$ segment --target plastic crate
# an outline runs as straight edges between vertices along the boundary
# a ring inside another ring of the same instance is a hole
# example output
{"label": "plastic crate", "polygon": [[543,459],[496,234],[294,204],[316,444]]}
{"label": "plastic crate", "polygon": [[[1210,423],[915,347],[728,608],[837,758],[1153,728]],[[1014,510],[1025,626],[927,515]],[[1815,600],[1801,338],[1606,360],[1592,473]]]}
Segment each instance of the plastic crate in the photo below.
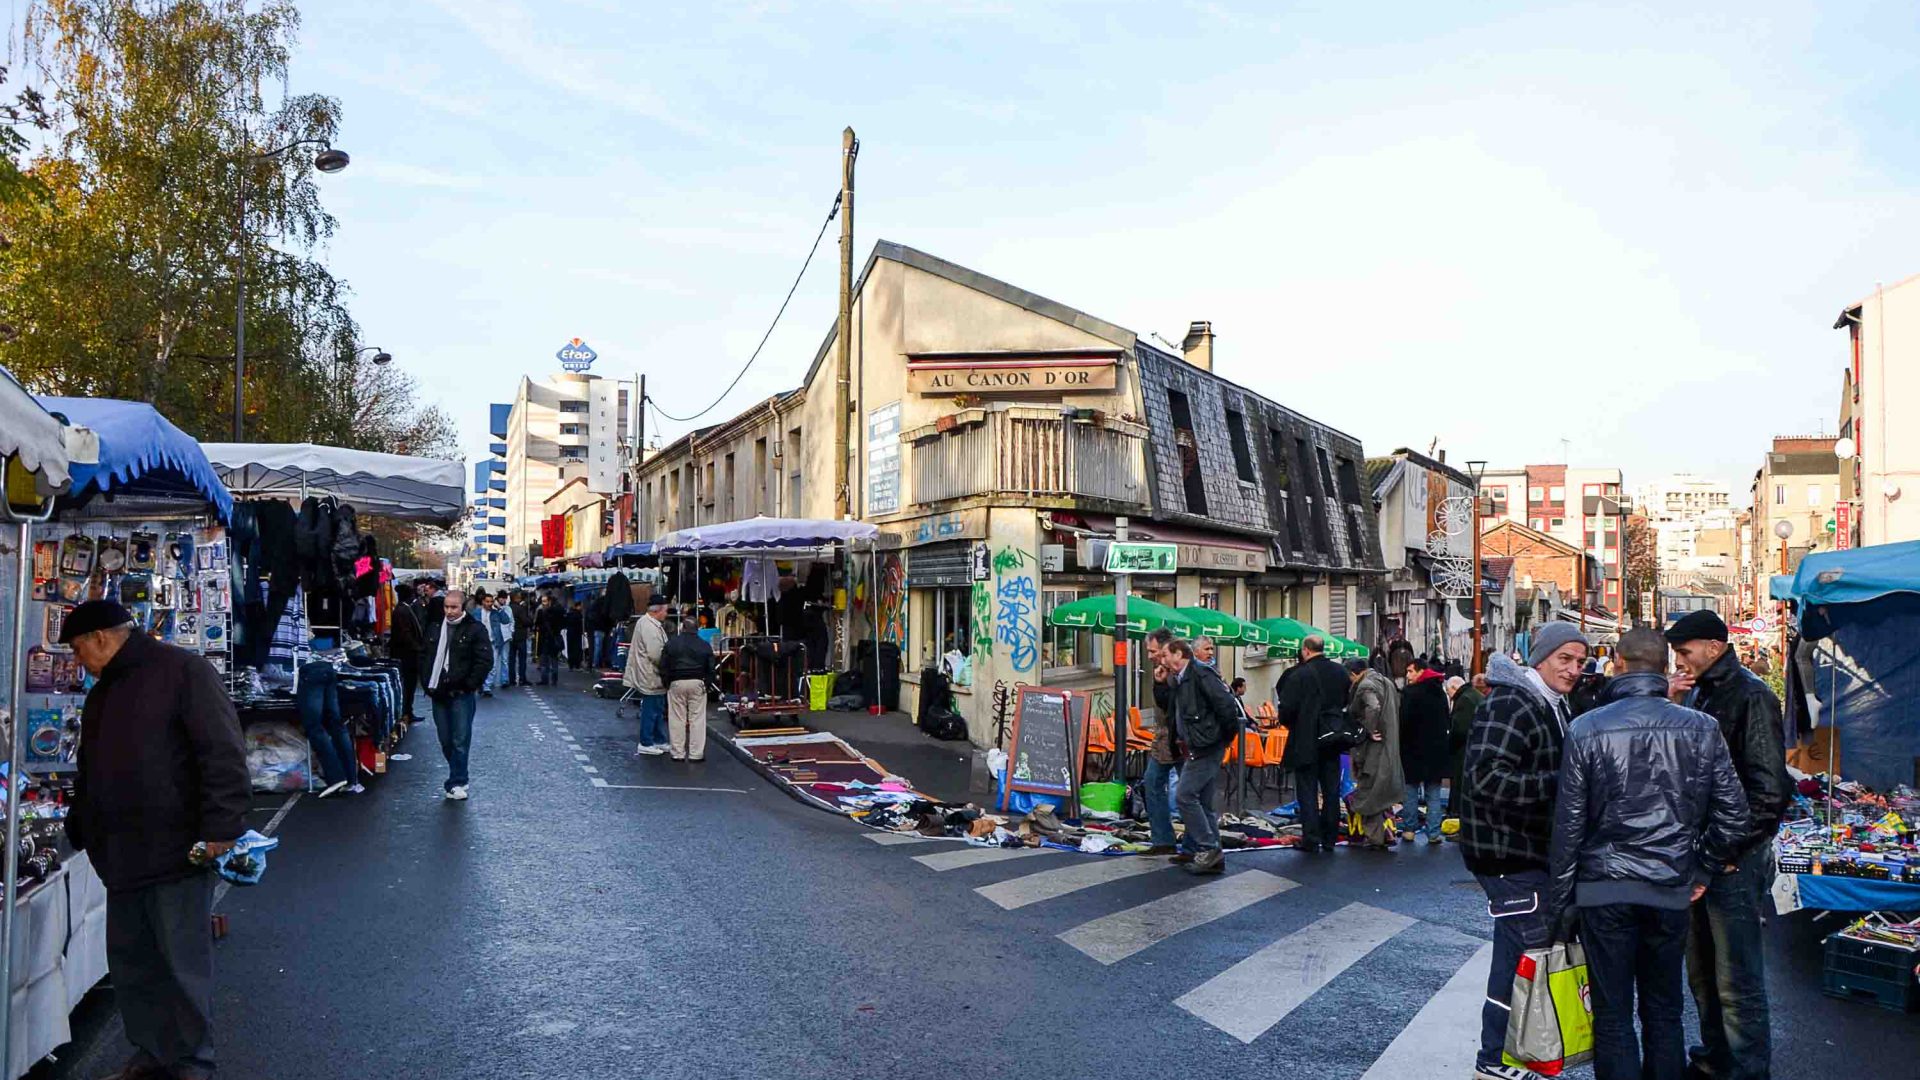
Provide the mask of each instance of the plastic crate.
{"label": "plastic crate", "polygon": [[1915,968],[1920,962],[1920,951],[1886,943],[1868,941],[1833,933],[1826,939],[1823,990],[1829,996],[1865,1001],[1893,1011],[1920,1012],[1920,982],[1916,981]]}

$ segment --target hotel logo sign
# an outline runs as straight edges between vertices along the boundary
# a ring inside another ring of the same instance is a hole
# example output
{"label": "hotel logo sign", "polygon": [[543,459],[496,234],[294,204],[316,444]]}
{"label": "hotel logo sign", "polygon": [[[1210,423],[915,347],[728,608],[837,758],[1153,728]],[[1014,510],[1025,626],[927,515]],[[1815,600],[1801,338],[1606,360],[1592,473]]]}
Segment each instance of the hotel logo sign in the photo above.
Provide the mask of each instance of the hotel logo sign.
{"label": "hotel logo sign", "polygon": [[581,338],[575,337],[554,354],[567,372],[583,372],[589,369],[598,356]]}

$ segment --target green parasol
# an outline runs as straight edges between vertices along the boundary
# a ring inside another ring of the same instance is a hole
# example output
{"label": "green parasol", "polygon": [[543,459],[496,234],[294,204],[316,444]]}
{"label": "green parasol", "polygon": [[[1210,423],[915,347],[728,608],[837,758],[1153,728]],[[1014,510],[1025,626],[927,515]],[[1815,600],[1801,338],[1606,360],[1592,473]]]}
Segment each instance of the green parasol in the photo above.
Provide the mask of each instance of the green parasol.
{"label": "green parasol", "polygon": [[1184,607],[1175,609],[1195,625],[1195,634],[1212,637],[1217,645],[1268,645],[1271,639],[1268,631],[1259,625],[1240,619],[1233,615],[1202,607]]}
{"label": "green parasol", "polygon": [[1344,649],[1339,639],[1321,629],[1288,617],[1275,617],[1257,621],[1254,625],[1265,630],[1269,636],[1269,656],[1282,659],[1294,659],[1299,656],[1301,644],[1308,635],[1319,635],[1326,643],[1326,655],[1336,658],[1343,655]]}
{"label": "green parasol", "polygon": [[[1047,617],[1051,626],[1083,628],[1112,636],[1115,629],[1115,597],[1112,593],[1087,597],[1055,607]],[[1128,636],[1143,636],[1163,626],[1185,636],[1196,632],[1191,620],[1180,611],[1138,596],[1128,596]]]}

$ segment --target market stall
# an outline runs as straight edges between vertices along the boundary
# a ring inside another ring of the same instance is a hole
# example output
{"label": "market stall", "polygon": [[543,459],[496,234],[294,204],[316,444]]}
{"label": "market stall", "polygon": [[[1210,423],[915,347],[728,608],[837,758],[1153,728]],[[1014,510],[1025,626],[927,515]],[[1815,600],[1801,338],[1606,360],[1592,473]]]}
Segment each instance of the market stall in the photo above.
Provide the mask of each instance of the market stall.
{"label": "market stall", "polygon": [[364,642],[385,637],[395,602],[395,570],[360,524],[367,516],[450,526],[464,513],[463,464],[452,461],[309,444],[212,443],[204,447],[213,468],[238,500],[232,540],[241,588],[234,598],[236,664],[247,672],[235,690],[257,788],[288,791],[315,786],[312,734],[300,713],[300,698],[331,694],[347,727],[353,761],[338,761],[334,779],[371,777],[384,772],[387,756],[404,733],[399,665],[378,659]]}
{"label": "market stall", "polygon": [[1920,911],[1920,779],[1920,541],[1814,554],[1806,557],[1791,581],[1775,592],[1795,604],[1796,658],[1790,669],[1786,707],[1787,743],[1825,743],[1823,760],[1836,764],[1826,774],[1799,781],[1798,813],[1784,823],[1776,846],[1781,874],[1774,899],[1780,912],[1803,908],[1844,911]]}
{"label": "market stall", "polygon": [[[195,443],[144,403],[44,397],[37,403],[59,426],[70,483],[31,517],[46,524],[20,524],[18,571],[6,584],[15,623],[8,661],[12,665],[9,740],[6,911],[12,945],[0,967],[11,993],[5,1006],[3,1059],[12,1078],[70,1039],[67,1017],[79,1000],[106,974],[105,892],[86,855],[66,849],[62,820],[78,736],[79,672],[69,649],[56,641],[65,615],[75,601],[97,595],[115,598],[133,610],[145,631],[179,639],[179,614],[212,615],[224,586],[226,567],[216,562],[232,503]],[[32,416],[17,399],[4,406],[6,439],[17,437],[18,416]],[[210,660],[219,660],[226,642],[200,638]],[[0,398],[17,388],[10,378],[0,381]],[[18,503],[9,479],[9,515]]]}

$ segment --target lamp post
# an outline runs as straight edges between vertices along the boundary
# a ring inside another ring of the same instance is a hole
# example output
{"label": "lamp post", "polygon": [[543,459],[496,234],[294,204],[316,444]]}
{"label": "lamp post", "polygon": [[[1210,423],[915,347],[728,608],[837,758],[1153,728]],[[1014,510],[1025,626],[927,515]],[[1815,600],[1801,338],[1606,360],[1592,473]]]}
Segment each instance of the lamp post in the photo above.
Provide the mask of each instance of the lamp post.
{"label": "lamp post", "polygon": [[[1788,541],[1794,531],[1792,520],[1783,518],[1774,525],[1773,532],[1780,542],[1780,559],[1779,572],[1783,575],[1788,572]],[[1787,623],[1785,611],[1785,602],[1775,598],[1781,607],[1780,616],[1780,651],[1784,663],[1786,655],[1786,643]]]}
{"label": "lamp post", "polygon": [[1481,556],[1481,482],[1488,463],[1484,460],[1471,460],[1467,464],[1472,482],[1472,554],[1473,600],[1472,649],[1469,668],[1470,675],[1482,674],[1483,634],[1483,576]]}
{"label": "lamp post", "polygon": [[[233,442],[243,442],[246,306],[246,279],[247,197],[251,178],[243,171],[238,188],[238,242],[236,247],[236,326]],[[293,142],[272,150],[248,156],[244,165],[251,166],[267,162],[303,147],[321,147],[313,160],[313,167],[324,174],[338,173],[348,166],[350,158],[346,152],[332,147],[324,140],[308,139]]]}

